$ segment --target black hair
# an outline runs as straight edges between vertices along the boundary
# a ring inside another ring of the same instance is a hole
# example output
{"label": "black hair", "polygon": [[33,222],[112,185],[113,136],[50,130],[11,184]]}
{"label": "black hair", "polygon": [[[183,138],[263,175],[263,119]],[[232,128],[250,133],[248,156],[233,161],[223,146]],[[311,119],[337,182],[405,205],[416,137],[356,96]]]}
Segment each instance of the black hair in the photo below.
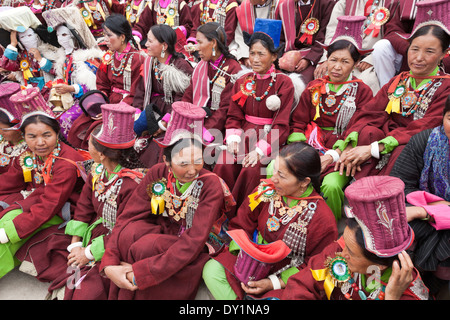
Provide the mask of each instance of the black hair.
{"label": "black hair", "polygon": [[450,111],[450,95],[449,95],[446,100],[446,101],[443,111],[443,115],[444,117],[446,113]]}
{"label": "black hair", "polygon": [[303,181],[305,178],[309,177],[316,192],[320,194],[320,185],[321,163],[320,156],[317,150],[305,142],[295,142],[287,145],[280,150],[279,156],[284,159],[288,169],[299,181]]}
{"label": "black hair", "polygon": [[56,135],[60,136],[60,126],[59,122],[55,119],[50,118],[44,115],[39,114],[28,117],[25,121],[24,121],[20,129],[24,134],[25,132],[25,128],[30,124],[44,123],[45,124],[52,128],[52,129],[56,134]]}
{"label": "black hair", "polygon": [[[101,144],[92,136],[92,143],[96,150],[104,154],[105,156],[121,165],[122,167],[130,169],[143,168],[145,167],[141,161],[134,147],[132,147],[125,149],[115,149],[107,147]],[[90,136],[97,134],[101,129],[101,125],[99,125],[93,129]]]}
{"label": "black hair", "polygon": [[136,42],[133,37],[132,30],[132,28],[128,20],[121,14],[113,14],[108,17],[107,17],[101,27],[105,27],[109,29],[115,34],[119,36],[121,35],[125,35],[125,41],[128,42],[132,41],[131,42],[135,48],[139,48]]}
{"label": "black hair", "polygon": [[9,126],[10,127],[14,126],[14,124],[10,122],[9,118],[5,112],[1,111],[0,112],[0,123],[2,123]]}
{"label": "black hair", "polygon": [[87,45],[84,42],[81,36],[77,30],[69,24],[67,23],[62,23],[62,25],[68,28],[72,35],[75,40],[75,47],[78,49],[87,49]]}
{"label": "black hair", "polygon": [[[442,52],[444,52],[449,48],[450,44],[450,35],[447,34],[442,28],[435,25],[427,25],[418,29],[414,34],[409,40],[409,44],[411,45],[411,44],[415,38],[422,36],[427,35],[430,33],[439,40],[442,48]],[[409,51],[409,46],[408,49]]]}
{"label": "black hair", "polygon": [[225,58],[232,59],[236,60],[235,56],[230,53],[227,44],[227,39],[225,31],[223,27],[219,23],[215,22],[209,22],[197,28],[197,32],[202,33],[209,41],[216,40],[219,51],[223,54]]}
{"label": "black hair", "polygon": [[173,28],[168,25],[164,24],[156,24],[151,27],[150,30],[156,39],[161,43],[166,43],[168,47],[167,48],[167,52],[173,56],[174,57],[176,57],[180,58],[185,56],[183,54],[176,51],[175,46],[177,42],[177,35]]}
{"label": "black hair", "polygon": [[202,144],[198,139],[192,138],[183,138],[178,141],[172,145],[163,149],[163,154],[165,157],[165,161],[169,162],[170,164],[172,161],[172,155],[177,153],[181,151],[183,149],[190,146],[194,146],[203,149]]}
{"label": "black hair", "polygon": [[363,235],[362,230],[356,219],[352,218],[347,218],[346,223],[347,227],[353,231],[354,231],[357,244],[361,247],[364,257],[375,264],[390,267],[395,260],[397,259],[396,255],[391,257],[380,257],[373,253],[369,251],[365,248],[364,239]]}
{"label": "black hair", "polygon": [[341,39],[331,44],[328,48],[327,53],[328,58],[331,54],[336,51],[345,49],[348,50],[351,56],[355,63],[355,64],[361,59],[361,55],[354,44],[353,45],[350,41]]}

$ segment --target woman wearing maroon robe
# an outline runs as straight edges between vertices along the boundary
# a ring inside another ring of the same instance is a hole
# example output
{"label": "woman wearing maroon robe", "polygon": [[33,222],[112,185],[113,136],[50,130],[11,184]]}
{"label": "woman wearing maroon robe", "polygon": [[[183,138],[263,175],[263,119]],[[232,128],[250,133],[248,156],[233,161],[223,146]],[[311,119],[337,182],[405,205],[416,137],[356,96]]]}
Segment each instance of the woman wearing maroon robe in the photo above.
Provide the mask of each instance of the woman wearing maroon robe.
{"label": "woman wearing maroon robe", "polygon": [[384,86],[372,100],[361,108],[347,128],[346,137],[340,148],[343,152],[336,166],[340,173],[353,176],[357,179],[368,175],[389,174],[397,157],[413,135],[421,131],[438,126],[442,121],[442,112],[446,99],[450,93],[450,77],[439,69],[439,64],[444,57],[450,41],[450,34],[431,20],[429,23],[415,30],[410,39],[410,46],[408,52],[408,63],[410,67],[410,72],[404,72],[395,77]]}
{"label": "woman wearing maroon robe", "polygon": [[[250,60],[253,70],[237,80],[233,87],[230,105],[225,125],[227,150],[222,151],[218,157],[214,172],[224,179],[236,200],[238,206],[242,203],[247,195],[258,185],[261,178],[265,176],[261,171],[265,163],[269,163],[268,158],[276,153],[279,147],[285,144],[289,129],[289,116],[294,102],[294,87],[291,78],[275,69],[274,63],[277,59],[276,49],[274,42],[270,36],[260,30],[258,26],[266,26],[273,27],[273,25],[256,18],[255,31],[251,37],[245,33],[250,49]],[[282,23],[278,20],[272,20],[273,23]],[[230,219],[236,212],[230,212]],[[278,32],[282,29],[279,25]]]}
{"label": "woman wearing maroon robe", "polygon": [[[143,167],[133,149],[134,137],[132,126],[134,119],[134,108],[128,106],[114,105],[102,105],[102,113],[105,119],[114,116],[115,123],[114,132],[108,127],[97,126],[91,134],[89,142],[89,152],[95,162],[89,173],[77,204],[73,219],[67,223],[64,233],[53,235],[46,240],[45,248],[37,244],[27,250],[25,259],[34,265],[38,280],[52,283],[48,289],[52,297],[69,300],[90,300],[107,299],[110,281],[99,275],[98,267],[104,252],[105,246],[114,227],[116,221],[125,207],[130,196],[143,177]],[[113,135],[109,137],[112,131]]]}
{"label": "woman wearing maroon robe", "polygon": [[204,263],[209,259],[209,250],[215,245],[210,241],[217,238],[210,236],[214,225],[222,217],[228,203],[229,192],[221,179],[203,167],[202,143],[196,138],[183,138],[179,140],[172,140],[170,145],[164,149],[164,163],[157,164],[151,168],[130,198],[127,207],[118,220],[104,254],[100,268],[115,284],[110,291],[109,299],[194,299],[201,280],[201,274]]}
{"label": "woman wearing maroon robe", "polygon": [[223,133],[230,102],[230,98],[233,85],[233,77],[241,70],[241,66],[229,52],[226,45],[227,41],[227,37],[224,29],[217,22],[209,22],[199,27],[196,34],[197,48],[201,60],[194,70],[190,84],[183,96],[182,101],[190,102],[205,109],[207,116],[204,123],[206,129],[215,129]]}
{"label": "woman wearing maroon robe", "polygon": [[164,130],[161,129],[159,122],[165,114],[170,114],[172,110],[172,103],[181,100],[186,89],[189,85],[193,68],[182,53],[178,53],[175,49],[177,38],[176,32],[169,26],[162,24],[152,26],[148,34],[146,44],[148,57],[145,60],[134,98],[133,102],[133,106],[139,109],[143,110],[140,117],[143,123],[142,129],[138,129],[135,125],[135,130],[139,137],[137,145],[142,146],[142,150],[139,149],[141,160],[148,169],[155,164],[162,161],[162,153],[159,148],[153,140],[153,138],[159,138],[164,135]]}
{"label": "woman wearing maroon robe", "polygon": [[[0,198],[3,203],[9,205],[0,212],[1,264],[0,278],[19,264],[20,256],[14,256],[21,247],[29,247],[35,243],[44,241],[47,235],[58,232],[58,226],[69,220],[75,204],[79,198],[82,180],[78,176],[78,170],[75,162],[84,160],[82,156],[72,148],[61,142],[57,138],[60,130],[59,123],[48,114],[42,111],[36,111],[24,116],[20,125],[29,149],[16,159],[8,171],[2,175],[2,182],[0,186]],[[28,240],[39,231],[39,239]],[[24,104],[32,104],[29,100]],[[30,94],[30,99],[34,97]]]}
{"label": "woman wearing maroon robe", "polygon": [[[234,266],[237,262],[236,249],[234,241],[206,264],[203,273],[203,278],[210,291],[216,299],[225,300],[243,299],[246,294],[257,298],[266,297],[281,296],[281,291],[272,290],[284,288],[290,276],[306,265],[310,257],[321,252],[326,246],[336,240],[338,236],[337,226],[333,214],[320,195],[320,184],[319,180],[321,167],[319,154],[315,149],[304,142],[295,142],[283,148],[275,161],[275,171],[270,180],[264,180],[243,203],[238,210],[237,216],[230,220],[228,230],[243,229],[250,239],[257,232],[257,244],[268,244],[281,239],[291,250],[292,254],[272,265],[269,273],[277,277],[272,281],[273,276],[244,284],[237,279]],[[257,203],[249,199],[262,192],[261,199]],[[298,225],[304,226],[306,230],[302,233],[297,230]],[[227,288],[220,286],[217,282],[221,283],[228,282]]]}

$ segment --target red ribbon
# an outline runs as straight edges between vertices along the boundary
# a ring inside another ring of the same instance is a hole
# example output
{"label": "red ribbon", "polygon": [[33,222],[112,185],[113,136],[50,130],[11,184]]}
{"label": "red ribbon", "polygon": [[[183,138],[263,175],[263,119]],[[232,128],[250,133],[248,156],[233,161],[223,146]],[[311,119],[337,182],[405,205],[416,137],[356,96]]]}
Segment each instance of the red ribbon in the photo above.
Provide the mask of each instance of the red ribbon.
{"label": "red ribbon", "polygon": [[300,38],[299,40],[303,43],[305,43],[305,39],[306,40],[306,44],[311,45],[312,43],[313,35],[311,34],[303,33],[303,34]]}

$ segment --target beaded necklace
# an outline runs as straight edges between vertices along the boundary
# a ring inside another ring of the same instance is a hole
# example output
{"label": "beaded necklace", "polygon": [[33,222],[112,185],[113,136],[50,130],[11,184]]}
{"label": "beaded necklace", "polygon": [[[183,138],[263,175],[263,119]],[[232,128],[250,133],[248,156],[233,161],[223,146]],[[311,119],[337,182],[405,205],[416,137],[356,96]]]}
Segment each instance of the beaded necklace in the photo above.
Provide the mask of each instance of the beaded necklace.
{"label": "beaded necklace", "polygon": [[66,59],[63,67],[64,71],[64,79],[65,83],[70,84],[71,75],[73,71],[72,65],[73,61],[73,59],[72,55],[68,55]]}
{"label": "beaded necklace", "polygon": [[429,88],[433,83],[433,80],[429,80],[426,84],[421,91],[419,95],[419,98],[417,98],[416,93],[420,90],[409,91],[402,96],[401,99],[402,111],[401,115],[404,117],[408,117],[410,115],[415,113],[422,102],[422,100],[425,94]]}
{"label": "beaded necklace", "polygon": [[35,169],[34,180],[36,184],[40,184],[43,182],[48,182],[51,180],[52,174],[53,165],[56,159],[59,155],[61,148],[59,141],[56,146],[45,162],[45,163],[42,164],[38,163],[37,157],[36,156],[34,152],[32,155],[33,167],[34,171]]}
{"label": "beaded necklace", "polygon": [[[350,279],[341,286],[341,291],[344,295],[346,299],[351,300],[352,294],[353,292],[357,292],[361,300],[384,300],[385,296],[385,292],[386,286],[379,284],[377,288],[371,292],[368,297],[362,289],[362,276],[356,272]],[[349,292],[352,289],[352,293]]]}
{"label": "beaded necklace", "polygon": [[[127,60],[124,56],[121,60],[120,58],[120,64],[118,68],[115,67],[115,65],[116,59],[114,54],[114,58],[112,63],[111,64],[111,70],[113,75],[115,76],[119,76],[123,75],[124,69],[125,69],[126,61]],[[127,54],[129,53],[125,53],[125,56],[129,55]]]}
{"label": "beaded necklace", "polygon": [[[319,102],[319,106],[322,112],[328,116],[332,116],[338,112],[341,108],[343,104],[346,100],[351,88],[351,87],[349,84],[343,95],[336,109],[331,112],[325,110],[322,103],[322,95],[320,95]],[[326,104],[328,108],[330,108],[335,105],[336,101],[336,99],[334,95],[329,95],[325,100],[325,104]]]}
{"label": "beaded necklace", "polygon": [[274,84],[276,80],[276,74],[277,73],[273,72],[271,74],[271,80],[267,88],[263,94],[262,96],[256,96],[256,84],[255,80],[256,78],[256,74],[254,74],[251,82],[252,86],[252,90],[251,94],[253,98],[257,101],[261,101],[262,100],[268,95],[270,90]]}
{"label": "beaded necklace", "polygon": [[[217,70],[213,78],[209,80],[210,85],[211,85],[215,82],[218,77],[222,72],[223,65],[225,64],[226,58],[223,58],[218,67],[217,68],[216,66]],[[210,62],[210,64],[212,64],[215,68],[215,65]]]}

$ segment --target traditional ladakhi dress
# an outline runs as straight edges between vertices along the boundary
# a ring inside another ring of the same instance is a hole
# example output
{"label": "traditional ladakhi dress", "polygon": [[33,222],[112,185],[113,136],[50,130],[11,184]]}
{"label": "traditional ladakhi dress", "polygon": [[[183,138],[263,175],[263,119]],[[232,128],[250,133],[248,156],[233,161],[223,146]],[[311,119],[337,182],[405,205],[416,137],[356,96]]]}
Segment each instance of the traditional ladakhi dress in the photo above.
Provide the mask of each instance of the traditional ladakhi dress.
{"label": "traditional ladakhi dress", "polygon": [[249,0],[244,0],[236,9],[236,13],[237,23],[233,42],[229,43],[229,51],[236,57],[239,62],[242,59],[247,59],[249,56],[249,47],[245,44],[243,36],[243,31],[253,35],[254,24],[256,18],[271,19],[275,19],[279,1],[277,0],[269,0],[263,5],[258,5],[254,6]]}
{"label": "traditional ladakhi dress", "polygon": [[[302,58],[308,59],[311,63],[306,69],[301,72],[304,81],[308,83],[314,79],[314,71],[323,53],[323,48],[318,42],[324,41],[325,37],[325,30],[330,20],[331,13],[336,1],[320,0],[295,1],[287,0],[283,0],[279,2],[277,19],[283,20],[283,28],[282,37],[285,43],[284,52],[295,50],[300,50],[302,54]],[[295,70],[286,70],[291,72]]]}
{"label": "traditional ladakhi dress", "polygon": [[[107,299],[110,280],[99,275],[98,268],[108,240],[115,224],[116,220],[124,209],[132,193],[142,179],[144,170],[138,169],[132,170],[124,168],[119,165],[109,176],[102,165],[94,164],[83,188],[73,218],[67,224],[64,232],[52,235],[43,248],[38,244],[19,250],[18,255],[23,253],[23,260],[33,264],[37,274],[37,279],[44,282],[52,282],[48,289],[52,296],[60,298],[90,300]],[[71,244],[72,236],[78,236],[82,238],[82,248],[88,248],[94,258],[89,264],[79,269],[67,267],[67,257],[69,253],[66,248]]]}
{"label": "traditional ladakhi dress", "polygon": [[204,122],[204,127],[209,130],[213,128],[223,132],[230,103],[230,98],[232,91],[235,76],[241,69],[241,65],[235,60],[231,58],[226,58],[222,55],[214,63],[210,61],[200,61],[193,71],[191,82],[184,94],[182,100],[204,108],[207,112],[207,117]]}
{"label": "traditional ladakhi dress", "polygon": [[91,32],[96,39],[99,39],[103,37],[103,30],[102,25],[105,21],[107,17],[114,13],[120,14],[124,14],[124,5],[119,3],[119,1],[115,0],[97,0],[97,2],[94,6],[91,1],[75,1],[76,5],[80,10],[80,12],[84,19]]}
{"label": "traditional ladakhi dress", "polygon": [[196,43],[195,37],[198,27],[209,22],[217,22],[224,28],[226,35],[226,46],[230,45],[234,38],[237,23],[236,12],[239,3],[235,0],[204,0],[194,5],[191,9],[191,14],[193,22],[193,25],[190,36],[186,41],[192,41]]}
{"label": "traditional ladakhi dress", "polygon": [[[217,241],[223,232],[221,229],[225,211],[233,201],[225,184],[215,175],[205,169],[200,170],[198,178],[191,183],[179,186],[164,163],[160,163],[151,168],[130,198],[127,207],[120,217],[109,241],[99,270],[112,265],[117,265],[124,261],[132,264],[136,284],[139,289],[134,292],[111,285],[110,299],[194,299],[199,285],[204,264],[209,258],[209,249],[213,251],[220,245]],[[164,210],[162,214],[152,214],[152,206],[159,213]]]}
{"label": "traditional ladakhi dress", "polygon": [[[361,81],[353,77],[346,83],[338,86],[330,82],[328,77],[321,79],[313,80],[302,94],[299,103],[293,112],[291,118],[291,133],[288,139],[288,143],[296,141],[306,141],[315,148],[322,154],[328,149],[332,149],[337,140],[341,139],[351,119],[357,110],[370,101],[373,97],[371,89]],[[341,215],[341,209],[344,198],[343,188],[348,182],[348,177],[339,175],[339,172],[333,172],[334,164],[331,164],[322,174],[322,190],[327,202],[338,220]]]}
{"label": "traditional ladakhi dress", "polygon": [[[153,104],[152,111],[157,113],[161,117],[168,113],[170,114],[172,110],[172,103],[181,100],[186,89],[189,86],[193,69],[189,62],[183,57],[176,57],[172,56],[167,59],[165,64],[160,64],[156,58],[147,57],[144,63],[140,81],[137,86],[133,102],[133,106],[147,112],[146,109],[149,104]],[[159,147],[153,140],[148,137],[142,137],[137,144],[143,150],[138,150],[141,154],[139,159],[149,168],[156,163],[162,161],[162,153]],[[153,121],[153,125],[158,128],[157,122],[160,117],[153,117],[149,120],[147,114],[147,121]]]}
{"label": "traditional ladakhi dress", "polygon": [[187,36],[191,33],[192,25],[191,10],[184,0],[155,0],[148,4],[144,9],[139,18],[139,20],[133,27],[133,34],[137,36],[141,40],[145,40],[152,25],[159,24],[166,24],[174,28],[176,27],[180,27],[184,28],[185,36]]}
{"label": "traditional ladakhi dress", "polygon": [[79,198],[82,185],[82,179],[78,177],[78,169],[74,162],[83,160],[82,156],[72,148],[60,142],[60,148],[55,148],[49,159],[51,169],[45,170],[42,161],[36,158],[31,151],[26,151],[19,157],[15,159],[13,164],[8,172],[2,174],[2,182],[0,186],[0,200],[8,205],[0,214],[0,228],[4,228],[10,241],[0,245],[1,255],[1,265],[0,277],[4,275],[20,263],[14,255],[18,249],[24,245],[28,247],[35,242],[28,239],[39,231],[41,241],[50,234],[58,231],[58,226],[69,220]]}
{"label": "traditional ladakhi dress", "polygon": [[[365,0],[338,0],[333,9],[326,29],[325,44],[329,43],[335,33],[337,25],[337,17],[342,16],[366,16],[367,18],[362,31],[363,40],[362,45],[363,48],[373,48],[376,42],[383,38],[385,29],[387,24],[391,23],[391,18],[395,15],[398,8],[399,1],[393,0],[375,0],[371,1]],[[371,53],[369,54],[360,61],[370,64],[371,67],[362,72],[356,69],[353,70],[354,75],[368,85],[372,90],[374,95],[381,89],[377,75],[373,66],[374,64]],[[321,58],[321,62],[326,61],[326,51]],[[374,17],[378,17],[380,21],[374,20]]]}
{"label": "traditional ladakhi dress", "polygon": [[[349,298],[353,300],[362,300],[362,296],[370,300],[378,300],[381,292],[386,286],[392,271],[391,268],[386,269],[381,276],[380,282],[382,286],[366,286],[366,276],[356,273],[350,274],[351,279],[346,281],[340,286],[328,285],[334,281],[331,276],[325,277],[326,274],[332,274],[331,266],[339,267],[342,262],[340,254],[345,246],[345,243],[341,237],[338,241],[331,243],[320,253],[310,258],[308,265],[295,275],[291,276],[287,285],[283,292],[282,300],[346,300]],[[424,284],[417,269],[414,269],[411,284],[404,292],[399,300],[428,300],[429,294],[428,288]],[[333,276],[343,279],[344,275],[338,274]],[[354,289],[351,284],[357,287],[358,290]],[[328,269],[328,273],[324,272]]]}
{"label": "traditional ladakhi dress", "polygon": [[[269,163],[270,158],[285,144],[289,133],[289,120],[295,95],[293,83],[290,77],[272,67],[265,76],[261,76],[253,72],[239,78],[233,86],[232,95],[225,126],[226,131],[225,140],[228,144],[231,140],[240,142],[240,149],[236,158],[225,150],[218,156],[217,163],[214,168],[214,172],[225,180],[237,202],[237,208],[244,201],[246,196],[258,185],[261,178],[265,178],[261,171],[265,164]],[[242,167],[242,161],[245,155],[255,149],[263,153],[262,157],[254,167]],[[280,103],[278,110],[270,110],[267,106],[267,98],[273,95],[278,96]],[[231,218],[237,213],[233,210],[229,213]]]}
{"label": "traditional ladakhi dress", "polygon": [[400,178],[405,184],[405,192],[407,205],[422,206],[433,219],[433,221],[415,219],[409,223],[415,234],[415,243],[413,259],[414,264],[422,273],[423,278],[431,293],[436,294],[442,285],[450,281],[450,226],[449,222],[450,208],[447,204],[433,204],[433,202],[444,201],[450,201],[449,168],[450,144],[442,125],[435,128],[422,131],[413,136],[403,150],[396,161],[390,175]]}
{"label": "traditional ladakhi dress", "polygon": [[[308,263],[309,258],[319,253],[329,244],[338,238],[337,226],[331,211],[321,196],[310,185],[300,199],[292,200],[291,205],[286,205],[286,198],[279,196],[276,192],[267,197],[264,192],[256,207],[251,208],[249,196],[240,207],[236,217],[230,220],[228,230],[241,229],[245,230],[249,238],[254,238],[254,233],[257,233],[257,243],[267,244],[281,239],[291,249],[291,253],[284,259],[272,265],[269,273],[279,276],[286,284],[290,276],[296,273]],[[229,246],[217,254],[213,255],[213,259],[220,263],[225,269],[224,275],[239,300],[243,299],[245,294],[241,287],[240,281],[236,278],[234,268],[237,258],[235,250],[239,250],[235,242],[231,242]],[[217,277],[217,262],[210,261],[205,265],[204,274],[208,274],[208,270],[213,271],[212,278]],[[256,298],[281,297],[281,290],[272,290]],[[254,194],[258,194],[264,190],[264,181],[254,190]],[[208,279],[204,277],[205,281],[208,286]]]}
{"label": "traditional ladakhi dress", "polygon": [[126,19],[130,22],[131,26],[134,26],[139,20],[140,16],[145,8],[146,6],[151,5],[152,1],[148,0],[128,0],[127,2],[126,0],[125,15]]}
{"label": "traditional ladakhi dress", "polygon": [[361,170],[355,174],[355,179],[369,175],[388,175],[401,151],[413,135],[423,130],[439,126],[442,122],[442,112],[447,98],[450,93],[450,80],[448,75],[442,73],[436,68],[429,78],[422,81],[414,79],[409,72],[403,72],[389,81],[369,103],[365,104],[355,116],[344,135],[346,139],[338,141],[336,145],[343,151],[350,142],[353,146],[360,145],[369,145],[377,140],[385,146],[384,151],[380,152],[380,161],[372,157],[361,166]]}
{"label": "traditional ladakhi dress", "polygon": [[0,141],[0,174],[7,172],[10,167],[13,163],[15,158],[21,155],[28,147],[25,141],[21,140],[18,144],[14,145],[2,138]]}

